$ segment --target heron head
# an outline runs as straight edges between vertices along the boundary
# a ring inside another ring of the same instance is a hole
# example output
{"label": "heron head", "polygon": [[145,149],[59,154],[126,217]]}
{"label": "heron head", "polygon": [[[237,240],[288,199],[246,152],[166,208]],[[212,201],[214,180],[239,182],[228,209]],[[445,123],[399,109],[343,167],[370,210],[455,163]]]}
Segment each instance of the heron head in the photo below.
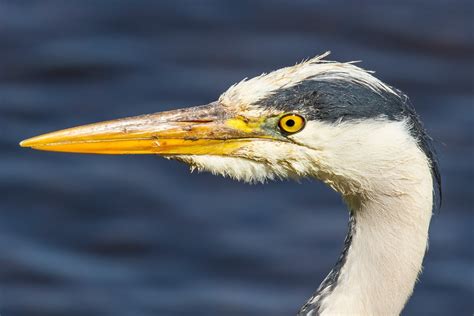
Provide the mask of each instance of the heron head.
{"label": "heron head", "polygon": [[188,163],[191,167],[249,182],[263,181],[267,179],[313,177],[319,178],[343,193],[366,190],[371,185],[372,177],[383,175],[397,165],[413,158],[410,151],[420,148],[428,160],[432,158],[424,130],[404,95],[383,83],[364,70],[350,63],[327,62],[322,60],[325,54],[291,67],[284,68],[235,84],[220,96],[218,100],[206,105],[86,125],[46,134],[23,141],[20,146],[42,150],[84,153],[109,154],[154,154]]}

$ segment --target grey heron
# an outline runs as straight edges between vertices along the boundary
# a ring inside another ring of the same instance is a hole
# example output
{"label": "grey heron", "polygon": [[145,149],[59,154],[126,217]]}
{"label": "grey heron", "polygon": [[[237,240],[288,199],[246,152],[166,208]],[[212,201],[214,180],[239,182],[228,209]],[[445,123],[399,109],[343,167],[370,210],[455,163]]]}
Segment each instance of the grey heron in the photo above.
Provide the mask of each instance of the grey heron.
{"label": "grey heron", "polygon": [[21,146],[50,151],[105,154],[154,154],[184,162],[194,168],[248,182],[262,182],[273,179],[309,177],[319,179],[341,194],[350,211],[349,229],[342,254],[333,269],[299,311],[299,315],[399,315],[413,291],[427,247],[429,225],[436,195],[441,193],[441,181],[436,157],[429,137],[408,98],[400,91],[378,80],[369,72],[350,62],[325,61],[326,53],[298,64],[242,81],[232,86],[215,101],[206,105],[86,125],[45,134],[21,142]]}

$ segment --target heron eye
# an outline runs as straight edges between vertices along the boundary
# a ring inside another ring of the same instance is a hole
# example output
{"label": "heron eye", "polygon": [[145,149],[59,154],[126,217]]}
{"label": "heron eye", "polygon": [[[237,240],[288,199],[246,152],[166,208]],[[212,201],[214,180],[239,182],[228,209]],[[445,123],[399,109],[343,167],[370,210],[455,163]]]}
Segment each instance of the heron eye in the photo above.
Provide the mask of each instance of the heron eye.
{"label": "heron eye", "polygon": [[305,124],[305,119],[301,116],[297,114],[286,114],[280,118],[279,125],[280,129],[285,132],[290,134],[295,133],[300,131],[304,128]]}

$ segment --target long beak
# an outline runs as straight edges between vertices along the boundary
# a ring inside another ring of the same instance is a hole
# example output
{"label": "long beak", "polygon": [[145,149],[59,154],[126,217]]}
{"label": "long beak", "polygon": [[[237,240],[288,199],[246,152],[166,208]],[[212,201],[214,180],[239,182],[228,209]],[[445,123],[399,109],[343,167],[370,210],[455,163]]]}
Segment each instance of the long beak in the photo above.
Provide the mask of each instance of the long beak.
{"label": "long beak", "polygon": [[46,134],[21,141],[20,146],[49,151],[102,154],[124,154],[195,155],[229,155],[254,138],[270,138],[260,127],[262,122],[233,117],[221,106],[215,102],[208,105],[128,118],[109,121],[76,127]]}

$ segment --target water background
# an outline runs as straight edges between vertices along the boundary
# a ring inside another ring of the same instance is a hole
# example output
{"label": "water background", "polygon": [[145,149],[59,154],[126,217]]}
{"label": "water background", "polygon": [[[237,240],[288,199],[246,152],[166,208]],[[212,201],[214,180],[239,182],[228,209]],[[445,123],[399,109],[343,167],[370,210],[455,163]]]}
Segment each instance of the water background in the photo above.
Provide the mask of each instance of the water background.
{"label": "water background", "polygon": [[27,1],[0,0],[0,312],[2,316],[19,315],[294,315],[330,269],[341,251],[348,216],[338,195],[316,181],[290,182],[286,181],[252,186],[205,174],[190,174],[185,165],[151,156],[95,156],[39,152],[17,147],[18,141],[42,133],[81,124],[211,102],[233,82],[294,63],[328,50],[332,50],[331,60],[363,60],[362,66],[376,71],[379,78],[407,92],[433,137],[437,140],[444,190],[444,207],[433,217],[429,251],[426,257],[424,273],[403,315],[472,315],[474,310],[473,223],[473,111],[474,12],[472,1],[280,1],[61,1],[57,0]]}

